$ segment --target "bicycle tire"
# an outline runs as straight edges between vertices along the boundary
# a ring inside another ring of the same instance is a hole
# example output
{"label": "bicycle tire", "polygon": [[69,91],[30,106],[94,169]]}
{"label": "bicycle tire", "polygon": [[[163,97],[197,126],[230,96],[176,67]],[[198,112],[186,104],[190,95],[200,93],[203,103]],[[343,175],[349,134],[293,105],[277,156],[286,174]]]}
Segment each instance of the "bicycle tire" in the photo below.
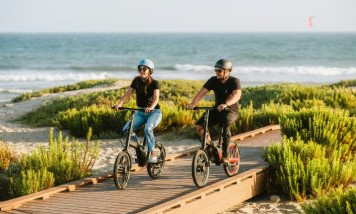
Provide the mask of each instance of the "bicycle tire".
{"label": "bicycle tire", "polygon": [[231,143],[229,147],[229,154],[228,161],[229,159],[229,164],[224,164],[223,167],[225,172],[228,177],[231,177],[237,174],[239,169],[240,163],[240,154],[239,149],[237,145],[237,143]]}
{"label": "bicycle tire", "polygon": [[209,160],[207,155],[205,151],[201,149],[194,154],[192,162],[192,174],[193,180],[196,186],[199,187],[199,188],[204,186],[207,182],[209,176],[210,166]]}
{"label": "bicycle tire", "polygon": [[159,143],[155,145],[158,149],[159,147],[160,153],[158,157],[158,163],[156,164],[147,164],[147,171],[149,175],[152,179],[156,179],[160,177],[163,172],[163,170],[165,163],[166,151],[163,145]]}
{"label": "bicycle tire", "polygon": [[115,161],[115,163],[113,171],[113,176],[115,185],[118,190],[121,190],[125,189],[128,183],[130,177],[131,163],[131,159],[129,154],[125,151],[121,151],[118,155]]}

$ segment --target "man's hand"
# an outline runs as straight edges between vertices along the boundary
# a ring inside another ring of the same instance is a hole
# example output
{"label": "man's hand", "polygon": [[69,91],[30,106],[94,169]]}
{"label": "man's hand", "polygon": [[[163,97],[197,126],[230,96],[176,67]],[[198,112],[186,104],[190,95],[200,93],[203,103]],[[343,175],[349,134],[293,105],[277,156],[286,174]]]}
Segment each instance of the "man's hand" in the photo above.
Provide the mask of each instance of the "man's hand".
{"label": "man's hand", "polygon": [[217,106],[217,110],[220,111],[221,111],[228,107],[228,105],[226,104],[219,104],[221,105]]}
{"label": "man's hand", "polygon": [[191,105],[190,103],[187,107],[188,110],[194,110],[192,109],[196,106],[195,105],[191,103]]}

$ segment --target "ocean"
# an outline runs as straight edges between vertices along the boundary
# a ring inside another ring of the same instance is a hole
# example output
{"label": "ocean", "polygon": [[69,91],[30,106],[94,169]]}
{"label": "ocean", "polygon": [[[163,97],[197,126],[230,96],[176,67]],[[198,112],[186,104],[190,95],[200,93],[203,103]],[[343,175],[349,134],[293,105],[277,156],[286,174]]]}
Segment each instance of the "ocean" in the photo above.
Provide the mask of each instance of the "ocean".
{"label": "ocean", "polygon": [[21,93],[33,91],[48,87],[70,84],[80,81],[91,79],[118,78],[132,79],[137,73],[137,64],[141,58],[151,58],[157,66],[153,75],[155,79],[176,79],[205,80],[214,75],[213,66],[216,61],[221,58],[230,59],[233,63],[234,69],[232,75],[240,78],[243,87],[272,83],[287,82],[309,84],[323,84],[336,82],[341,80],[356,79],[356,33],[314,33],[307,33],[16,33],[0,33],[0,101],[8,101]]}

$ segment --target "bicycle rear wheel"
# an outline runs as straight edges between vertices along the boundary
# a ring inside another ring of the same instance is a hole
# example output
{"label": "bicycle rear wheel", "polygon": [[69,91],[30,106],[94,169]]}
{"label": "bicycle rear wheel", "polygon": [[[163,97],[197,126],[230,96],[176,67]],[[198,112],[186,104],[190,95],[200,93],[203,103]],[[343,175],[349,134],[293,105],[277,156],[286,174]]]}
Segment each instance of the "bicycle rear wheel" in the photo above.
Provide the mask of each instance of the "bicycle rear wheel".
{"label": "bicycle rear wheel", "polygon": [[131,161],[130,155],[125,151],[123,151],[119,153],[115,161],[115,163],[113,171],[114,182],[117,189],[121,190],[125,188],[126,188],[127,185],[130,177]]}
{"label": "bicycle rear wheel", "polygon": [[209,175],[209,173],[210,165],[208,157],[205,151],[201,149],[194,154],[194,155],[192,163],[192,174],[193,180],[196,186],[199,187],[203,187],[207,182]]}
{"label": "bicycle rear wheel", "polygon": [[150,177],[154,179],[157,179],[162,174],[165,163],[166,151],[162,144],[161,143],[157,143],[156,146],[160,151],[160,153],[157,159],[157,163],[153,164],[148,164],[147,167],[147,171]]}
{"label": "bicycle rear wheel", "polygon": [[237,143],[231,143],[229,147],[229,156],[228,158],[229,162],[228,164],[224,164],[223,167],[226,174],[226,175],[230,177],[235,175],[238,173],[240,162],[240,156],[239,149],[237,145]]}

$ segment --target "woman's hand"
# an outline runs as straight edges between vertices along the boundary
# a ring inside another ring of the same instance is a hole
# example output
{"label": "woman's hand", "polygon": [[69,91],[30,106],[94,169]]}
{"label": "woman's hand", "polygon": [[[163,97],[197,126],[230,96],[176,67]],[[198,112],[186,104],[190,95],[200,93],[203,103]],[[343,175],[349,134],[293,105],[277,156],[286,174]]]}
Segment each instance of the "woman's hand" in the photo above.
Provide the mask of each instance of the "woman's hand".
{"label": "woman's hand", "polygon": [[147,113],[151,112],[154,108],[152,107],[146,107],[145,109],[145,113]]}
{"label": "woman's hand", "polygon": [[187,107],[188,110],[194,110],[192,109],[196,106],[195,105],[191,103],[191,105],[190,103]]}
{"label": "woman's hand", "polygon": [[114,106],[115,110],[119,110],[119,109],[122,105],[122,103],[118,103],[118,104]]}

